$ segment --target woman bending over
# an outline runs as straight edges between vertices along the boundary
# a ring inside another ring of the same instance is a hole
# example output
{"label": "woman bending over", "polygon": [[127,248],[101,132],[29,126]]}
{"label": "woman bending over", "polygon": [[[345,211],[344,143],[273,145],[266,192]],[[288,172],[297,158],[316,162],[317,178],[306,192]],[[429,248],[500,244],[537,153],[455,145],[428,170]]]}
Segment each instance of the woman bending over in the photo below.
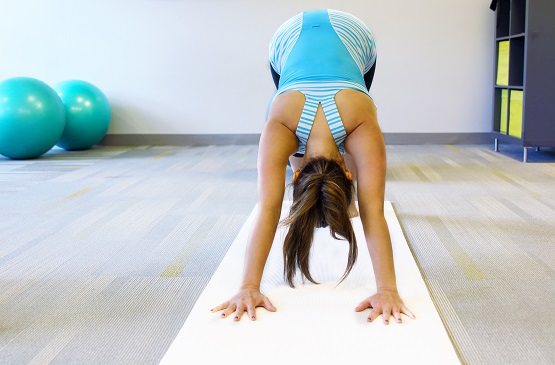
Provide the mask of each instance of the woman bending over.
{"label": "woman bending over", "polygon": [[[371,32],[358,18],[343,12],[332,10],[299,13],[279,27],[270,43],[270,60],[272,75],[278,89],[270,107],[267,122],[261,136],[258,155],[258,199],[259,209],[248,239],[241,286],[232,298],[211,310],[222,311],[223,318],[233,315],[237,322],[246,311],[251,321],[256,319],[255,307],[263,307],[272,312],[276,310],[267,297],[259,291],[264,268],[279,222],[285,190],[286,169],[289,161],[293,170],[293,201],[289,217],[284,221],[289,227],[283,247],[285,278],[291,287],[297,268],[308,281],[314,282],[309,270],[309,254],[315,228],[328,226],[333,237],[349,241],[349,257],[343,279],[349,274],[357,258],[357,244],[350,219],[359,214],[375,275],[377,291],[360,302],[355,311],[371,310],[367,321],[372,321],[381,315],[384,323],[388,324],[391,316],[400,323],[402,313],[413,319],[413,314],[405,307],[397,289],[390,236],[384,215],[386,160],[385,145],[377,119],[376,108],[369,94],[376,63],[375,43]],[[355,192],[353,181],[357,181],[358,213],[354,204]]]}

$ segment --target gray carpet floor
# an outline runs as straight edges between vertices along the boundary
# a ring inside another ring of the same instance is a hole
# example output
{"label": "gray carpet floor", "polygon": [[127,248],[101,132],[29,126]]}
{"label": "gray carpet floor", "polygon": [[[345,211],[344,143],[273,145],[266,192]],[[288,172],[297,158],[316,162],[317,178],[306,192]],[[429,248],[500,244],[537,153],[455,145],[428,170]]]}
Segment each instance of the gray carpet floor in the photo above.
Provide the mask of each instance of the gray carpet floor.
{"label": "gray carpet floor", "polygon": [[[144,146],[140,147],[102,147],[77,153],[54,149],[40,159],[16,161],[0,158],[0,364],[157,364],[177,334],[192,307],[256,203],[256,146],[208,146],[200,147]],[[524,164],[509,155],[493,152],[490,146],[388,146],[388,174],[386,199],[392,201],[416,261],[463,364],[555,364],[555,163],[547,161]]]}

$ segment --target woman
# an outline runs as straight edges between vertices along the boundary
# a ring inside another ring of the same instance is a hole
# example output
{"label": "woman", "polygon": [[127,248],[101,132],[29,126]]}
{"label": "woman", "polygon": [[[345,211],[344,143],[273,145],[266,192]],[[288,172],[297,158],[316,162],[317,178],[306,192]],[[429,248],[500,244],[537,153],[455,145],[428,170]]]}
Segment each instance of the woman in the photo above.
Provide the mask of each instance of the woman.
{"label": "woman", "polygon": [[[385,187],[386,159],[383,137],[377,121],[376,108],[368,92],[374,74],[376,57],[374,41],[370,31],[359,19],[347,13],[331,10],[300,13],[286,22],[276,32],[270,44],[270,59],[272,74],[278,90],[271,104],[267,121],[260,140],[258,158],[258,180],[259,210],[248,239],[242,282],[238,292],[229,300],[211,310],[222,311],[222,319],[232,314],[237,322],[245,311],[251,320],[256,320],[255,308],[260,306],[272,312],[277,310],[267,297],[260,292],[260,284],[264,268],[279,222],[285,189],[286,168],[289,161],[293,170],[293,202],[289,216],[284,222],[290,226],[283,245],[285,277],[291,287],[298,267],[303,276],[314,283],[307,264],[315,227],[329,227],[334,238],[347,240],[350,246],[348,263],[342,280],[348,275],[356,259],[356,238],[349,218],[360,213],[367,245],[372,260],[378,292],[359,303],[355,311],[362,311],[371,307],[368,322],[382,315],[384,324],[388,324],[391,316],[400,324],[402,313],[413,319],[414,315],[405,307],[397,291],[390,236],[383,212]],[[356,179],[359,211],[354,208],[354,183]]]}

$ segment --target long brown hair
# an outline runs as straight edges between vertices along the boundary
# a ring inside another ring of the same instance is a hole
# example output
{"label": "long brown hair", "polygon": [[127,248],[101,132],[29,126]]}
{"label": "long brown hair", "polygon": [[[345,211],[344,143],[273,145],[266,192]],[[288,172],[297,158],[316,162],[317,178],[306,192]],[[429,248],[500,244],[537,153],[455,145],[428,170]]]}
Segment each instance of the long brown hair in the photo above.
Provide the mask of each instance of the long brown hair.
{"label": "long brown hair", "polygon": [[314,228],[329,227],[331,235],[336,239],[349,241],[349,252],[347,266],[340,282],[344,280],[350,272],[357,258],[357,248],[356,239],[349,216],[348,209],[353,197],[353,183],[347,177],[343,168],[337,161],[320,157],[310,159],[302,169],[293,185],[293,201],[289,215],[282,223],[289,226],[284,242],[283,250],[284,262],[284,276],[290,286],[294,287],[293,280],[298,266],[303,277],[313,283],[318,284],[312,277],[309,271],[309,258],[314,236]]}

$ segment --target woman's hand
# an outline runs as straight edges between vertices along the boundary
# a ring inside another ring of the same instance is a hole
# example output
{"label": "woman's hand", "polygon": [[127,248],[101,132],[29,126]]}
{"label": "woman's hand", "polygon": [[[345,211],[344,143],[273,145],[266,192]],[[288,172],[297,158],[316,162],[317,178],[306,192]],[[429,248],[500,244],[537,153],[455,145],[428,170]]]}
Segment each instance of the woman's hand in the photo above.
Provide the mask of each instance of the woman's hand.
{"label": "woman's hand", "polygon": [[220,318],[225,318],[234,312],[234,321],[239,321],[245,311],[248,315],[251,320],[256,320],[255,307],[262,307],[271,312],[275,312],[276,308],[272,304],[268,298],[260,292],[258,288],[246,287],[248,288],[241,288],[230,300],[223,303],[212,309],[211,312],[223,311]]}
{"label": "woman's hand", "polygon": [[410,318],[415,319],[414,314],[404,306],[404,304],[397,291],[383,290],[379,290],[378,292],[362,301],[355,309],[356,312],[360,312],[370,307],[370,313],[368,317],[368,322],[372,322],[380,315],[382,315],[383,323],[387,325],[391,316],[393,316],[397,323],[402,323],[401,314],[404,314]]}

